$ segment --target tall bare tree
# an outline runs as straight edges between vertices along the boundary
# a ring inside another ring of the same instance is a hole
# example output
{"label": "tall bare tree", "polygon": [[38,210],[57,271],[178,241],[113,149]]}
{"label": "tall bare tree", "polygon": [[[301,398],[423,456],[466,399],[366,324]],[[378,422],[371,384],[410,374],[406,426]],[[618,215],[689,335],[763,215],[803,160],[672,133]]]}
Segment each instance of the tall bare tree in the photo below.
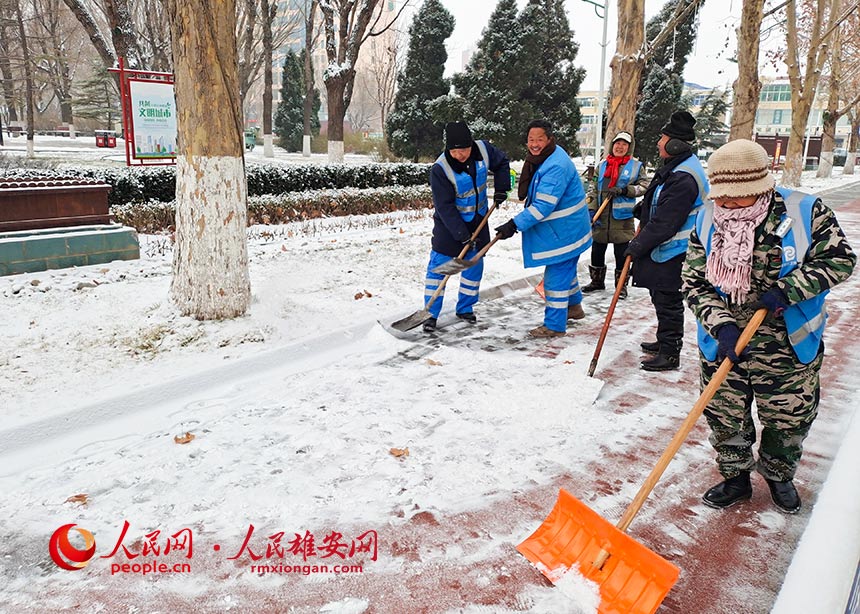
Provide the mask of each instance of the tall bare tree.
{"label": "tall bare tree", "polygon": [[67,21],[71,19],[67,11],[61,10],[62,0],[32,0],[34,25],[38,25],[38,35],[31,38],[40,55],[36,67],[40,79],[49,84],[59,105],[61,121],[69,126],[70,137],[74,138],[75,132],[72,102],[72,87],[74,75],[80,56],[80,45],[73,33],[81,28],[69,28]]}
{"label": "tall bare tree", "polygon": [[176,184],[176,245],[174,255],[171,297],[182,313],[200,319],[230,318],[244,314],[251,302],[246,232],[247,218],[247,188],[244,167],[237,50],[235,0],[165,0],[172,35],[178,127],[178,142]]}
{"label": "tall bare tree", "polygon": [[854,175],[855,171],[855,166],[860,150],[860,106],[855,105],[847,114],[850,126],[850,132],[846,146],[847,150],[846,161],[843,170],[843,174],[848,175]]}
{"label": "tall bare tree", "polygon": [[836,128],[838,121],[860,102],[860,87],[856,87],[860,76],[859,52],[860,18],[856,13],[848,16],[842,24],[837,25],[832,36],[833,40],[832,50],[828,62],[830,70],[826,80],[828,95],[827,108],[823,114],[822,139],[822,149],[817,174],[819,178],[830,177],[832,173]]}
{"label": "tall bare tree", "polygon": [[[16,37],[12,32],[17,29],[17,23],[13,20],[0,17],[0,79],[2,79],[2,86],[3,96],[8,113],[7,122],[17,122],[19,118],[18,111],[21,107],[21,99],[16,90],[16,81],[14,77],[11,60],[13,52],[13,42]],[[14,11],[12,4],[13,0],[0,0],[0,7],[5,15],[11,15]]]}
{"label": "tall bare tree", "polygon": [[[786,4],[786,37],[785,58],[791,89],[791,125],[784,169],[781,178],[781,184],[788,186],[799,186],[805,161],[803,160],[804,140],[809,116],[816,94],[822,70],[829,54],[834,26],[838,22],[843,0],[792,0]],[[803,13],[803,32],[798,29],[798,3]],[[805,56],[800,60],[804,45],[806,49]]]}
{"label": "tall bare tree", "polygon": [[379,108],[379,116],[382,127],[383,137],[383,142],[387,142],[386,121],[394,103],[395,97],[396,76],[398,71],[399,47],[401,40],[401,33],[395,29],[390,37],[385,38],[377,37],[370,40],[370,61],[368,65],[369,78],[365,80],[368,95],[376,104]]}
{"label": "tall bare tree", "polygon": [[644,66],[647,61],[672,33],[677,25],[684,20],[704,2],[704,0],[693,0],[678,3],[675,13],[653,40],[645,41],[644,28],[644,8],[645,0],[618,0],[618,19],[616,52],[610,64],[612,72],[610,90],[610,98],[607,111],[607,126],[604,150],[608,150],[613,136],[622,130],[629,131],[634,130],[636,110],[638,105],[638,92]]}
{"label": "tall bare tree", "polygon": [[304,84],[303,123],[303,139],[302,152],[304,157],[310,157],[312,132],[311,119],[314,103],[314,87],[315,83],[312,60],[312,55],[320,33],[319,29],[315,24],[315,18],[320,0],[306,0],[300,10],[303,15],[305,34],[305,49],[303,70]]}
{"label": "tall bare tree", "polygon": [[27,157],[34,157],[34,136],[35,106],[34,83],[32,68],[32,60],[29,49],[28,42],[28,35],[25,27],[22,9],[21,2],[15,1],[15,12],[20,40],[22,55],[23,68],[25,77],[25,84],[26,100],[25,104],[27,124],[26,141],[27,139]]}
{"label": "tall bare tree", "polygon": [[323,75],[327,96],[328,120],[328,148],[329,162],[339,162],[343,160],[343,133],[344,119],[352,98],[356,72],[356,66],[361,48],[369,37],[381,35],[391,27],[405,8],[409,5],[409,1],[404,2],[397,14],[388,23],[383,25],[383,11],[376,11],[382,0],[319,0],[319,6],[323,17],[326,47],[326,53],[328,64]]}
{"label": "tall bare tree", "polygon": [[760,93],[762,85],[758,73],[760,34],[765,0],[743,0],[741,22],[737,29],[737,51],[738,75],[733,84],[732,116],[729,140],[740,138],[752,140]]}

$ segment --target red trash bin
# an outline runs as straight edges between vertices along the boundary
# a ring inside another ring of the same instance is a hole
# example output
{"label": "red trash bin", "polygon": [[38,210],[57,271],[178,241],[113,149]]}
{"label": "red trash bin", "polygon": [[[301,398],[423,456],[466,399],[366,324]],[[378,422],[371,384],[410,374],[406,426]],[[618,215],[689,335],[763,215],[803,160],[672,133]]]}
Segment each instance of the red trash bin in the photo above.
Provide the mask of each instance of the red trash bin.
{"label": "red trash bin", "polygon": [[95,135],[97,148],[98,147],[105,147],[106,145],[106,139],[104,134],[102,134],[96,133]]}
{"label": "red trash bin", "polygon": [[112,134],[107,136],[107,145],[105,145],[109,148],[115,148],[116,146],[116,136]]}

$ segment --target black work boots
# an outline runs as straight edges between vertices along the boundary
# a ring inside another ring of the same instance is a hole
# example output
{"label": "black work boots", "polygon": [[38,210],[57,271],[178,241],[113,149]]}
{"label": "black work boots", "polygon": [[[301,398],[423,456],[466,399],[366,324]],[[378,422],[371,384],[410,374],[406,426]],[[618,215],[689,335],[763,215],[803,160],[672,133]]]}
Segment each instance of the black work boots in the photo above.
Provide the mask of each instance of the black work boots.
{"label": "black work boots", "polygon": [[772,499],[777,508],[786,513],[793,514],[797,513],[801,507],[801,501],[792,481],[774,481],[766,480],[769,487]]}
{"label": "black work boots", "polygon": [[[752,490],[749,472],[742,472],[736,476],[725,480],[719,484],[709,489],[703,496],[703,502],[710,507],[720,509],[728,508],[736,503],[749,500],[752,495]],[[772,499],[777,508],[786,513],[795,514],[801,509],[801,503],[798,493],[791,480],[785,481],[775,481],[766,479]]]}
{"label": "black work boots", "polygon": [[598,267],[588,266],[591,279],[589,284],[581,288],[582,293],[588,293],[605,289],[605,278],[607,270],[606,266]]}
{"label": "black work boots", "polygon": [[729,507],[739,502],[745,501],[750,499],[752,495],[752,490],[749,472],[742,472],[736,476],[728,479],[713,487],[708,490],[703,497],[703,502],[710,507],[720,509]]}
{"label": "black work boots", "polygon": [[652,358],[642,361],[640,364],[641,369],[654,372],[661,371],[677,370],[679,368],[680,360],[679,353],[675,353],[665,354],[661,352]]}

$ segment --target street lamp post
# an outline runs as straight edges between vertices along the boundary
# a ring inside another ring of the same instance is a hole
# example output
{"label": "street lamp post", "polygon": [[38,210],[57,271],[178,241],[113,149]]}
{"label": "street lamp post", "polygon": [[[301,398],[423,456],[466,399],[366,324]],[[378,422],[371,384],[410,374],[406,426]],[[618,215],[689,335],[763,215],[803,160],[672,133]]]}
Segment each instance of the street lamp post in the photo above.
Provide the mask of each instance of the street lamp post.
{"label": "street lamp post", "polygon": [[601,47],[601,57],[600,66],[599,89],[597,108],[596,134],[594,158],[596,167],[602,156],[602,123],[603,109],[605,94],[605,62],[607,43],[608,15],[608,0],[602,0],[602,4],[593,0],[582,0],[593,5],[596,15],[603,20],[603,29]]}

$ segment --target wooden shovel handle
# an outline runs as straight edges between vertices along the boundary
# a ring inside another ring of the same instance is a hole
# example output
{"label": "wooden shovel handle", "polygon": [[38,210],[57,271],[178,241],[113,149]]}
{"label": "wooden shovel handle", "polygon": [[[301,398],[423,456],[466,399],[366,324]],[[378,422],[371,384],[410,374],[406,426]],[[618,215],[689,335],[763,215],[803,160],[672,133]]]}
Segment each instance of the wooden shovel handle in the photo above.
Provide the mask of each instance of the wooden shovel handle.
{"label": "wooden shovel handle", "polygon": [[[668,465],[690,432],[717,390],[722,384],[734,364],[729,358],[725,358],[707,386],[703,391],[679,429],[661,456],[620,520],[616,526],[619,530],[625,532],[660,478]],[[735,348],[736,354],[740,355],[768,313],[766,308],[757,310],[741,334]],[[602,551],[592,565],[597,568],[602,568],[609,556],[608,551]]]}
{"label": "wooden shovel handle", "polygon": [[[732,367],[733,363],[729,358],[725,358],[707,386],[703,391],[695,404],[653,469],[619,522],[616,526],[622,531],[626,530],[670,462],[690,432],[719,387],[721,386]],[[740,355],[768,313],[766,307],[756,311],[748,324],[741,333],[735,348],[736,355]]]}
{"label": "wooden shovel handle", "polygon": [[[617,282],[614,294],[606,315],[603,327],[587,373],[589,377],[593,376],[613,315],[622,289],[625,286],[632,261],[632,256],[627,256],[624,261],[621,273]],[[634,237],[639,234],[639,229],[637,229]]]}
{"label": "wooden shovel handle", "polygon": [[608,205],[612,200],[613,196],[611,195],[605,198],[603,202],[597,210],[591,220],[592,226],[599,218]]}
{"label": "wooden shovel handle", "polygon": [[[476,229],[471,236],[469,241],[463,248],[457,258],[462,260],[466,255],[472,246],[472,242],[475,241],[483,228],[487,223],[491,213],[497,208],[497,203],[493,202]],[[427,310],[442,293],[451,275],[449,274],[444,277],[437,288],[431,296],[425,307]],[[487,247],[492,244],[491,242]]]}

